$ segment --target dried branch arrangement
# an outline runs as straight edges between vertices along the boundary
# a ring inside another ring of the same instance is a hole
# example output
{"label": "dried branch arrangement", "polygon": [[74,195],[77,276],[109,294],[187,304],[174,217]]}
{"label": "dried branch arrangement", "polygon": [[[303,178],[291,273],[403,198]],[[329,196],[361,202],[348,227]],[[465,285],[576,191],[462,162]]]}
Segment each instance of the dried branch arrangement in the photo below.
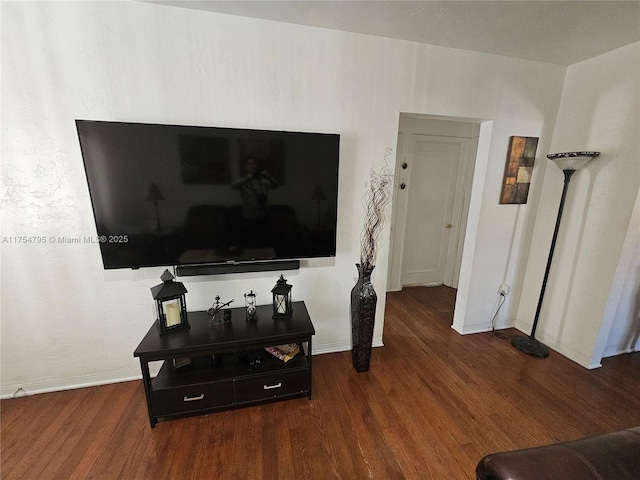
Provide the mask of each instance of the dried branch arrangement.
{"label": "dried branch arrangement", "polygon": [[366,185],[366,191],[363,197],[363,202],[365,209],[365,222],[361,240],[360,265],[365,268],[373,267],[377,256],[378,238],[385,224],[385,213],[386,206],[390,203],[393,184],[393,175],[385,166],[379,173],[372,169],[370,171],[370,178]]}

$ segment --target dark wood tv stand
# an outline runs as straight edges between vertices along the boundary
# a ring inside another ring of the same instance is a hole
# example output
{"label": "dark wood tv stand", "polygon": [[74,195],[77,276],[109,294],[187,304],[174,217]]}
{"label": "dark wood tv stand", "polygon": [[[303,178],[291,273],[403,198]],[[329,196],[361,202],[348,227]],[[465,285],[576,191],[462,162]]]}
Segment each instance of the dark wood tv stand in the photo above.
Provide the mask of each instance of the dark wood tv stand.
{"label": "dark wood tv stand", "polygon": [[[205,312],[188,312],[190,328],[160,336],[155,322],[134,352],[140,362],[151,427],[156,427],[158,420],[243,406],[255,405],[273,401],[312,395],[312,337],[315,331],[304,302],[293,302],[293,317],[288,320],[272,320],[272,305],[258,306],[258,320],[247,321],[244,308],[232,308],[231,324],[216,320],[210,325],[210,316]],[[286,363],[264,351],[264,347],[299,342],[302,351]],[[155,378],[150,377],[149,362],[162,361],[163,365]],[[190,358],[191,363],[181,367],[174,366],[174,359]]]}

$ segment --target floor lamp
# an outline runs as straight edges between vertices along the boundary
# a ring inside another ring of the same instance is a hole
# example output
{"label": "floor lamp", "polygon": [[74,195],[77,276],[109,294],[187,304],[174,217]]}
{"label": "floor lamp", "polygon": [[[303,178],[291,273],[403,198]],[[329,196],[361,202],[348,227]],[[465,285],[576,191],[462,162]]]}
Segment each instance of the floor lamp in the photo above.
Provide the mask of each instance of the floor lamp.
{"label": "floor lamp", "polygon": [[571,177],[574,173],[592,159],[598,156],[601,152],[567,152],[546,155],[551,160],[564,172],[564,185],[561,197],[558,213],[543,281],[538,303],[531,332],[529,336],[515,336],[511,338],[511,343],[514,347],[523,352],[530,355],[543,358],[549,356],[549,348],[545,345],[535,339],[535,335],[551,265],[564,206],[566,195]]}
{"label": "floor lamp", "polygon": [[165,199],[159,189],[158,184],[152,183],[149,188],[147,199],[148,201],[152,201],[154,204],[156,216],[156,232],[159,233],[163,231],[163,228],[161,224],[158,205],[158,201]]}

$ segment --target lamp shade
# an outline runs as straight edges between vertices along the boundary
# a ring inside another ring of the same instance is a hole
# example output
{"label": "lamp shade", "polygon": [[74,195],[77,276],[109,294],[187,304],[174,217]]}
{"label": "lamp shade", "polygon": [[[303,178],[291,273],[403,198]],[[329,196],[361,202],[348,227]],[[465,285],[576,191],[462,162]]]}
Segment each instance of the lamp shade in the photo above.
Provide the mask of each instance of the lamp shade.
{"label": "lamp shade", "polygon": [[580,152],[568,152],[549,154],[548,153],[547,158],[553,161],[562,170],[577,170],[581,168],[593,158],[598,156],[601,152],[582,151]]}
{"label": "lamp shade", "polygon": [[317,201],[317,202],[324,201],[326,197],[325,196],[324,191],[322,185],[318,184],[317,185],[316,184],[312,193],[312,200]]}
{"label": "lamp shade", "polygon": [[153,183],[151,184],[150,184],[148,193],[147,198],[148,201],[153,201],[155,202],[160,200],[164,200],[164,198],[157,184]]}

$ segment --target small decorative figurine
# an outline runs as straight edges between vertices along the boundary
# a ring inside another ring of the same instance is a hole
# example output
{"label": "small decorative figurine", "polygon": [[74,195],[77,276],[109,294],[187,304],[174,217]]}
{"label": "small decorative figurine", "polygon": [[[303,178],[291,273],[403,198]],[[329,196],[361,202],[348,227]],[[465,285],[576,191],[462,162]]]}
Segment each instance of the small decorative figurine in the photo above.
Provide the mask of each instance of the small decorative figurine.
{"label": "small decorative figurine", "polygon": [[[213,303],[212,307],[207,310],[207,312],[211,317],[210,322],[209,320],[209,325],[213,325],[215,319],[219,317],[218,313],[235,300],[233,299],[228,302],[224,303],[220,303],[220,296],[217,295],[215,298],[215,302]],[[231,323],[231,313],[230,309],[226,309],[224,313],[224,323]],[[220,322],[220,320],[217,321]]]}
{"label": "small decorative figurine", "polygon": [[249,292],[244,294],[245,299],[246,313],[246,318],[249,322],[257,319],[257,308],[256,301],[257,293],[252,290]]}

